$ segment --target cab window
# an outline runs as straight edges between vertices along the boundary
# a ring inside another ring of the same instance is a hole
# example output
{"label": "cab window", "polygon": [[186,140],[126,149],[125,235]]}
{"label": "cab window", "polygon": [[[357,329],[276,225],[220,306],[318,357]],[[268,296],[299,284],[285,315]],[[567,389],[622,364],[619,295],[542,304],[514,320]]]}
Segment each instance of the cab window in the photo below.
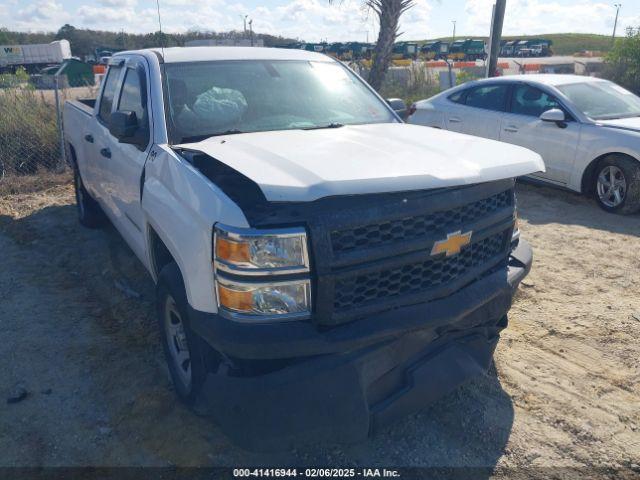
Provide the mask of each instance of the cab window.
{"label": "cab window", "polygon": [[512,97],[511,108],[511,112],[517,114],[539,117],[544,112],[551,109],[563,109],[554,97],[537,88],[527,85],[519,85],[514,88]]}
{"label": "cab window", "polygon": [[100,101],[100,105],[99,109],[98,118],[108,125],[110,119],[114,98],[122,68],[123,67],[114,65],[109,67],[105,80],[105,84]]}
{"label": "cab window", "polygon": [[136,134],[140,139],[142,145],[146,146],[149,140],[149,131],[148,112],[146,102],[146,93],[142,94],[145,83],[141,81],[140,72],[132,68],[127,68],[117,108],[120,111],[130,111],[135,112],[139,127]]}
{"label": "cab window", "polygon": [[465,105],[473,107],[496,111],[504,111],[507,97],[508,85],[494,85],[478,86],[468,90],[465,99]]}

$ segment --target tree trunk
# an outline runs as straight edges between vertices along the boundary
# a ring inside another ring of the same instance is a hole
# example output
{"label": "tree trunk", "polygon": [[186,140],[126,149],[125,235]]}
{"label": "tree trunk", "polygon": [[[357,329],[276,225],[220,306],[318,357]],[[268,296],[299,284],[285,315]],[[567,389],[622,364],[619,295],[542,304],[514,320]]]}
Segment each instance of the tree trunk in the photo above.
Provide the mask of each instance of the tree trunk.
{"label": "tree trunk", "polygon": [[398,36],[399,19],[402,13],[409,9],[413,4],[413,0],[368,0],[367,3],[375,12],[378,16],[380,26],[378,39],[373,54],[373,63],[368,78],[368,82],[376,91],[380,90],[392,59],[394,42]]}

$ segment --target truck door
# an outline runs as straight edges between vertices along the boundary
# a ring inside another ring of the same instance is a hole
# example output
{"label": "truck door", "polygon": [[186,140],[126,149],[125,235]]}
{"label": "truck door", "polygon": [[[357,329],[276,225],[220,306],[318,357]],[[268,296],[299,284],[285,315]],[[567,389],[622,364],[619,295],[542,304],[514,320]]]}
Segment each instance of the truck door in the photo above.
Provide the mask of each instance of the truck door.
{"label": "truck door", "polygon": [[[504,116],[499,140],[529,148],[542,156],[546,167],[546,172],[532,175],[556,183],[563,184],[567,183],[572,172],[580,134],[581,125],[572,119],[570,114],[555,97],[533,86],[525,84],[518,84],[513,87],[509,112]],[[552,122],[547,122],[540,120],[539,116],[548,109],[560,109],[564,111],[568,120],[561,125]]]}
{"label": "truck door", "polygon": [[108,152],[106,165],[110,166],[106,175],[108,187],[109,202],[116,226],[138,257],[144,262],[144,220],[141,207],[141,187],[143,170],[152,145],[149,99],[149,84],[145,60],[141,57],[130,57],[124,66],[121,86],[118,90],[114,102],[113,112],[119,111],[134,112],[139,123],[131,143],[124,143],[110,133],[106,145]]}
{"label": "truck door", "polygon": [[105,210],[110,210],[108,203],[109,199],[106,192],[107,188],[106,180],[107,164],[108,159],[105,155],[109,137],[108,126],[113,106],[113,101],[121,80],[123,67],[119,65],[110,65],[104,81],[100,96],[97,100],[94,112],[94,121],[87,122],[82,133],[84,145],[83,153],[86,158],[85,169],[81,169],[84,183],[91,195],[99,201]]}

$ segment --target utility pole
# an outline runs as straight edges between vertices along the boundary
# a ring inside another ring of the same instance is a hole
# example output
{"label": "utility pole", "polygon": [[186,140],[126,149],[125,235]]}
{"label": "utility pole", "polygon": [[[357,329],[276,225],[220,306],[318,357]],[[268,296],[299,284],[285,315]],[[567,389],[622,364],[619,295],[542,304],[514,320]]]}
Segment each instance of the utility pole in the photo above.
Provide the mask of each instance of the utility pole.
{"label": "utility pole", "polygon": [[618,18],[620,7],[621,9],[622,4],[618,3],[613,5],[616,9],[616,12],[613,30],[612,38],[612,42],[615,42],[615,38],[617,25]]}
{"label": "utility pole", "polygon": [[250,43],[253,48],[254,45],[254,40],[253,35],[252,24],[253,20],[251,18],[248,23],[249,24],[250,38]]}
{"label": "utility pole", "polygon": [[453,26],[453,31],[452,40],[452,44],[455,40],[456,32],[456,20],[452,20]]}
{"label": "utility pole", "polygon": [[242,14],[238,15],[243,19],[243,31],[246,36],[247,30],[247,22],[248,14],[246,15],[240,15]]}
{"label": "utility pole", "polygon": [[493,12],[489,42],[489,58],[487,64],[486,77],[492,77],[496,75],[498,57],[500,49],[500,44],[506,6],[506,0],[497,0],[493,8]]}

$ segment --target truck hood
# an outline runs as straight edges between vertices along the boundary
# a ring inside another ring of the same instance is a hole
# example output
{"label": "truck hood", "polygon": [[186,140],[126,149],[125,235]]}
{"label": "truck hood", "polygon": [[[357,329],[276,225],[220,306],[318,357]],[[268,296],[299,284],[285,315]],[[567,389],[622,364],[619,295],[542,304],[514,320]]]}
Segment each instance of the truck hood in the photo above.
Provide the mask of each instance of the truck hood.
{"label": "truck hood", "polygon": [[640,117],[629,117],[631,118],[626,118],[606,120],[598,120],[597,123],[603,126],[608,127],[633,131],[640,132]]}
{"label": "truck hood", "polygon": [[544,163],[539,155],[525,148],[476,137],[414,125],[393,123],[348,126],[332,129],[274,131],[218,136],[194,143],[177,145],[176,148],[199,151],[229,166],[256,183],[269,201],[312,201],[326,196],[417,190],[467,185],[525,175],[545,170]]}

